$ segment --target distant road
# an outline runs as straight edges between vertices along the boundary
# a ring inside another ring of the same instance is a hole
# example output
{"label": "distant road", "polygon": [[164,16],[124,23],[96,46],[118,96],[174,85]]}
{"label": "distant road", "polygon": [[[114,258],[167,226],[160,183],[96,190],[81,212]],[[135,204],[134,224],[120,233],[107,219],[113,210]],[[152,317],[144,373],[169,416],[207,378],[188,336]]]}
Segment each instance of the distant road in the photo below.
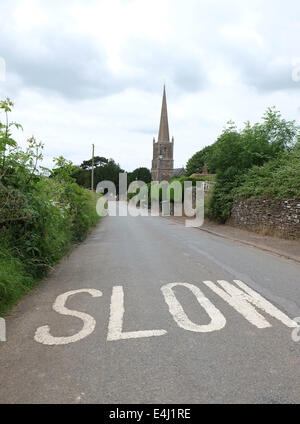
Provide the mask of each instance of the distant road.
{"label": "distant road", "polygon": [[5,403],[261,403],[283,403],[300,402],[300,343],[292,342],[293,319],[300,316],[300,265],[262,251],[194,229],[188,229],[174,220],[155,217],[128,217],[105,217],[84,243],[74,250],[38,288],[27,296],[13,311],[7,322],[7,342],[0,343],[0,402]]}

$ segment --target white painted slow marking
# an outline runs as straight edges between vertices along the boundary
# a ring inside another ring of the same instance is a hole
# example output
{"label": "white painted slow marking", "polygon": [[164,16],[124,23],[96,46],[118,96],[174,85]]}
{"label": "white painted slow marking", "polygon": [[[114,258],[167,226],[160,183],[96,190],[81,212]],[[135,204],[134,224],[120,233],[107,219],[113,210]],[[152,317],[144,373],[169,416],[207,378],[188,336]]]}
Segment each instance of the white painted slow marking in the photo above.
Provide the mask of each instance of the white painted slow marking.
{"label": "white painted slow marking", "polygon": [[109,320],[107,340],[110,341],[122,340],[131,339],[152,337],[165,335],[168,332],[165,330],[147,330],[141,331],[123,332],[123,320],[125,311],[124,304],[124,292],[122,286],[114,286],[112,292],[110,308],[110,316]]}
{"label": "white painted slow marking", "polygon": [[0,342],[6,342],[6,323],[5,319],[0,317]]}
{"label": "white painted slow marking", "polygon": [[295,328],[292,332],[292,339],[295,343],[299,343],[300,341],[300,318],[298,317],[293,320],[298,324],[298,328]]}
{"label": "white painted slow marking", "polygon": [[[173,283],[162,286],[161,290],[170,312],[179,327],[192,332],[203,333],[221,330],[226,324],[226,318],[205,296],[199,288],[194,285],[186,283]],[[260,329],[268,328],[272,326],[255,308],[259,309],[280,321],[288,327],[298,329],[292,334],[298,341],[299,331],[298,319],[293,320],[240,280],[234,280],[235,285],[223,280],[218,280],[218,285],[210,281],[202,281],[205,285],[218,295],[255,326]],[[40,327],[36,330],[34,338],[37,342],[47,345],[64,345],[82,340],[94,331],[97,322],[93,317],[85,313],[68,309],[65,305],[69,297],[81,293],[87,293],[94,297],[102,297],[102,292],[95,289],[80,289],[65,293],[57,297],[53,305],[53,309],[60,314],[80,318],[83,322],[83,327],[76,335],[65,337],[55,337],[50,334],[50,329],[48,325]],[[122,286],[115,286],[112,291],[107,339],[109,341],[123,340],[161,336],[167,334],[167,330],[151,330],[123,332],[123,322],[125,310],[124,305],[124,291]],[[176,297],[173,289],[179,285],[190,290],[195,296],[199,304],[205,309],[211,320],[209,324],[205,325],[196,324],[189,319]]]}
{"label": "white painted slow marking", "polygon": [[256,311],[255,306],[283,323],[285,325],[290,328],[294,328],[298,327],[297,323],[291,319],[272,304],[240,280],[233,280],[242,290],[224,280],[219,280],[218,283],[222,288],[219,287],[211,281],[203,281],[204,284],[217,294],[250,322],[255,326],[260,329],[272,327],[272,326],[261,314]]}
{"label": "white painted slow marking", "polygon": [[[194,332],[203,333],[216,331],[220,330],[226,326],[226,320],[223,314],[207,299],[199,288],[191,284],[185,283],[174,283],[163,286],[161,289],[170,312],[178,326],[186,330]],[[199,303],[205,310],[211,319],[210,323],[206,325],[199,325],[194,323],[188,318],[179,302],[176,297],[173,289],[178,286],[182,286],[189,289],[196,297]]]}
{"label": "white painted slow marking", "polygon": [[87,293],[94,297],[102,297],[102,292],[98,290],[94,289],[82,289],[78,290],[70,291],[58,296],[55,301],[53,305],[53,309],[60,314],[80,318],[84,323],[83,328],[76,334],[72,336],[64,337],[55,337],[50,334],[50,328],[48,325],[37,328],[34,338],[37,342],[47,345],[64,345],[76,342],[83,339],[88,336],[94,331],[96,324],[95,319],[91,316],[85,313],[68,309],[65,304],[69,297],[81,293]]}

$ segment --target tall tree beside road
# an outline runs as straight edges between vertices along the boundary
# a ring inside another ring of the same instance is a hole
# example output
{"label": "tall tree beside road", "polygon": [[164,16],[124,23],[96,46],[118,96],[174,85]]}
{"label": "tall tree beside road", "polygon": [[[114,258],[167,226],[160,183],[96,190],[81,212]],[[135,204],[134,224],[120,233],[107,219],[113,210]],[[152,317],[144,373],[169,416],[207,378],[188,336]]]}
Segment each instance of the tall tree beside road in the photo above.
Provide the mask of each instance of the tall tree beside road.
{"label": "tall tree beside road", "polygon": [[[119,182],[119,173],[123,173],[125,171],[112,159],[108,159],[96,156],[95,159],[94,182],[94,188],[96,189],[99,182],[107,180],[115,183],[118,192]],[[77,183],[78,184],[86,188],[90,188],[91,184],[91,160],[87,160],[89,161],[84,161],[80,167],[77,167],[73,174],[74,177]]]}
{"label": "tall tree beside road", "polygon": [[263,123],[257,123],[252,126],[247,122],[242,130],[238,131],[235,125],[232,122],[224,131],[215,144],[212,162],[216,169],[217,176],[215,189],[210,200],[209,211],[209,216],[219,221],[224,222],[229,218],[232,206],[234,194],[234,190],[244,182],[243,175],[254,166],[262,166],[267,162],[277,158],[285,152],[291,151],[299,138],[299,128],[294,121],[286,121],[275,108],[269,108],[263,117]]}
{"label": "tall tree beside road", "polygon": [[208,146],[196,153],[190,158],[188,162],[187,162],[185,175],[188,177],[192,175],[193,174],[201,174],[204,166],[207,166],[209,172],[213,174],[214,172],[215,174],[215,169],[212,163],[211,162],[211,155],[213,154],[213,150],[214,150],[213,146]]}
{"label": "tall tree beside road", "polygon": [[147,184],[151,182],[151,173],[149,169],[144,167],[141,167],[134,170],[134,171],[128,174],[128,184],[136,180],[142,181]]}
{"label": "tall tree beside road", "polygon": [[206,164],[210,172],[215,172],[217,175],[215,188],[208,202],[208,217],[221,222],[225,222],[230,216],[234,194],[236,190],[244,181],[244,176],[248,170],[255,166],[260,167],[269,161],[277,158],[284,153],[292,150],[300,143],[299,138],[299,128],[294,121],[288,121],[282,118],[281,114],[274,107],[268,109],[264,115],[261,123],[257,123],[252,126],[248,121],[240,131],[232,121],[228,122],[227,126],[214,144],[205,148],[196,154],[188,161],[187,168],[187,174],[201,171],[203,165]]}

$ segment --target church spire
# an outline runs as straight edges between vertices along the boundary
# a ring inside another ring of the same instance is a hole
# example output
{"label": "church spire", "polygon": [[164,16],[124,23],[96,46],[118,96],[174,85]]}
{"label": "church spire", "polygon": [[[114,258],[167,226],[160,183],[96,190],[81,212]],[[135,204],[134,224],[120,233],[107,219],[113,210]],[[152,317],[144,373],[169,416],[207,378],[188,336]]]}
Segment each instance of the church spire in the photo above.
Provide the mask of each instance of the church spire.
{"label": "church spire", "polygon": [[170,142],[169,131],[168,119],[167,106],[166,95],[165,86],[164,84],[163,95],[162,106],[161,115],[160,126],[159,131],[158,142]]}

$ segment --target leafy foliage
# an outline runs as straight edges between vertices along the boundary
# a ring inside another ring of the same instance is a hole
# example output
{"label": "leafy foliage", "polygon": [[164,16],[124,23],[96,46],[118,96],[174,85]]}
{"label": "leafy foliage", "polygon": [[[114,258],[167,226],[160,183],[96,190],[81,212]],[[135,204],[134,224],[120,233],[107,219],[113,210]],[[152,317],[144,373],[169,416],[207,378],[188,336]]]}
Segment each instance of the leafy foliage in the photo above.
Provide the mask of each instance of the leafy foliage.
{"label": "leafy foliage", "polygon": [[195,173],[197,174],[201,174],[204,166],[206,165],[208,169],[209,173],[213,174],[215,173],[215,169],[213,163],[211,163],[211,157],[213,153],[213,146],[208,146],[203,149],[192,156],[187,163],[186,168],[186,176],[188,177]]}
{"label": "leafy foliage", "polygon": [[259,168],[269,161],[279,158],[284,152],[287,153],[291,151],[299,141],[299,130],[294,121],[287,121],[282,118],[279,112],[273,108],[269,108],[263,117],[263,122],[251,126],[248,121],[242,130],[238,131],[234,123],[230,122],[216,142],[213,146],[213,152],[210,158],[212,164],[216,170],[216,185],[212,194],[208,211],[208,217],[224,223],[229,218],[235,193],[237,192],[237,188],[244,182],[244,175],[253,167]]}
{"label": "leafy foliage", "polygon": [[39,142],[33,137],[29,138],[27,148],[23,151],[13,139],[11,132],[12,127],[20,129],[21,125],[9,123],[8,115],[13,105],[8,98],[0,103],[0,107],[5,117],[5,123],[0,123],[0,315],[13,303],[51,269],[69,249],[72,244],[80,241],[85,237],[92,225],[96,224],[98,217],[95,206],[96,198],[95,194],[77,185],[72,175],[74,171],[74,165],[62,157],[54,159],[54,170],[48,170],[42,167],[42,173],[38,165],[42,157],[43,144]]}
{"label": "leafy foliage", "polygon": [[[94,159],[94,167],[103,166],[109,162],[109,160],[103,157],[97,156],[95,156]],[[92,159],[88,159],[90,160],[83,161],[81,165],[80,164],[80,168],[84,169],[84,170],[93,168],[92,167],[92,163],[93,163]]]}
{"label": "leafy foliage", "polygon": [[134,171],[128,174],[128,185],[132,182],[136,180],[141,181],[147,184],[150,182],[151,182],[151,173],[149,169],[144,167],[141,167],[134,170]]}
{"label": "leafy foliage", "polygon": [[[94,171],[94,183],[97,188],[97,184],[102,181],[112,181],[116,185],[117,191],[119,186],[119,174],[124,172],[120,167],[113,159],[109,159],[107,163],[104,163],[96,167]],[[77,183],[78,184],[86,188],[91,188],[91,169],[84,169],[77,167],[72,175]]]}
{"label": "leafy foliage", "polygon": [[253,197],[258,198],[295,198],[300,197],[300,149],[295,149],[294,151],[282,154],[280,157],[265,164],[261,167],[256,166],[250,169],[249,172],[244,175],[242,184],[234,191],[234,195],[249,198]]}

